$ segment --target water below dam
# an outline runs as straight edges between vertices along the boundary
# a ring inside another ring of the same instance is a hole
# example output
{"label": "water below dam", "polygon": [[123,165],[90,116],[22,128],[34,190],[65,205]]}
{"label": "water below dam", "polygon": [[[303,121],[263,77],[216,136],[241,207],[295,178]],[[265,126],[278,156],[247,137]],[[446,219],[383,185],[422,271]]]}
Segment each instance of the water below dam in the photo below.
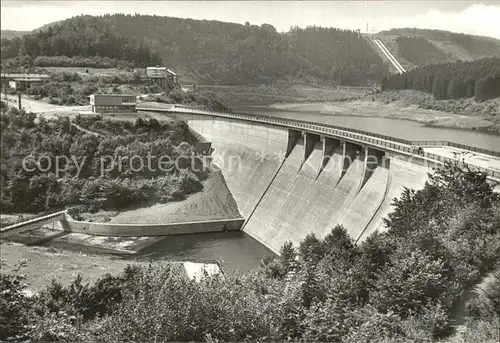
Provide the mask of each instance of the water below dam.
{"label": "water below dam", "polygon": [[[116,258],[125,260],[145,262],[152,261],[184,261],[212,263],[216,261],[220,263],[225,273],[244,272],[257,269],[260,265],[263,258],[267,256],[275,256],[273,252],[243,231],[236,232],[220,232],[186,235],[168,236],[146,247],[137,254],[131,255],[120,253],[113,254]],[[45,241],[40,245],[80,252],[94,254],[109,254],[109,250],[104,250],[98,247],[71,243],[54,239]]]}
{"label": "water below dam", "polygon": [[240,112],[284,118],[295,119],[340,126],[355,129],[368,131],[401,139],[412,140],[433,140],[440,141],[444,140],[490,150],[500,151],[500,136],[477,131],[435,127],[427,126],[425,124],[413,121],[397,119],[353,116],[344,116],[328,114],[292,111],[288,110],[275,109],[268,107],[242,107],[234,110]]}

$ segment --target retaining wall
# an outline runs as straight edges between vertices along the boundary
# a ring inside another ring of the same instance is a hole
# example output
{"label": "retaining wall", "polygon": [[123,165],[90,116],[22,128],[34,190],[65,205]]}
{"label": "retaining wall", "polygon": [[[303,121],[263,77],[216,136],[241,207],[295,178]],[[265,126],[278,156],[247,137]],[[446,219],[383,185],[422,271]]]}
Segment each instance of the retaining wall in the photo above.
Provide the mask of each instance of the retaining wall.
{"label": "retaining wall", "polygon": [[154,236],[182,235],[187,234],[193,234],[213,232],[236,231],[240,230],[245,218],[222,220],[176,223],[168,224],[120,224],[77,221],[68,214],[66,214],[66,220],[68,224],[66,231],[93,235],[106,236],[129,237]]}

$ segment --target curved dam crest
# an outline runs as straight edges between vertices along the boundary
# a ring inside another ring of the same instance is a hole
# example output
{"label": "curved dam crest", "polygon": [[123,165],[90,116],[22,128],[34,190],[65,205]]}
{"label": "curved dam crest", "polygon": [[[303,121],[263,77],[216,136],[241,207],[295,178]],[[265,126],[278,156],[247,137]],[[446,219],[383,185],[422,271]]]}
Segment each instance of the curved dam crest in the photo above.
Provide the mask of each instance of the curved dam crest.
{"label": "curved dam crest", "polygon": [[242,215],[246,219],[243,230],[277,254],[285,242],[290,241],[296,246],[308,234],[313,233],[319,237],[324,237],[338,224],[343,225],[354,240],[361,241],[377,230],[384,230],[383,219],[391,211],[393,198],[401,195],[405,187],[420,189],[425,183],[430,167],[393,152],[385,152],[332,137],[294,130],[278,126],[247,122],[242,120],[187,113],[176,113],[175,117],[186,121],[193,130],[212,143],[214,160],[220,168]]}

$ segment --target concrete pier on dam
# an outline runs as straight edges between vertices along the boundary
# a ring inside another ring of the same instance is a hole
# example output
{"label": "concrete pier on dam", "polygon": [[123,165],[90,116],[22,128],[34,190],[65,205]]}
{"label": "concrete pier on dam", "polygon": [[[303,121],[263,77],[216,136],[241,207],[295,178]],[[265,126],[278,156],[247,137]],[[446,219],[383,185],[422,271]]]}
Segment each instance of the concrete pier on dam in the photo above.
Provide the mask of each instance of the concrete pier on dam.
{"label": "concrete pier on dam", "polygon": [[220,168],[244,218],[243,230],[278,254],[284,242],[290,241],[296,245],[310,232],[322,238],[338,224],[342,224],[356,241],[361,241],[376,230],[384,230],[383,219],[391,210],[392,199],[402,194],[404,186],[417,189],[422,188],[433,165],[389,149],[385,151],[369,145],[347,140],[343,137],[335,137],[269,124],[257,123],[239,119],[188,113],[174,113],[170,115],[186,121],[193,130],[212,143],[214,160]]}

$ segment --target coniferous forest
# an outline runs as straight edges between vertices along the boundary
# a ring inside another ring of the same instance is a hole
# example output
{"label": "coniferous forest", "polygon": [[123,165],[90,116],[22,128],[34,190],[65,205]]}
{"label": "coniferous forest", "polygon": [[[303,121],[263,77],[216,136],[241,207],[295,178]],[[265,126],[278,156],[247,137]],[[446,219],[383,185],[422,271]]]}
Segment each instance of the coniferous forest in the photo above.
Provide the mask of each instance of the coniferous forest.
{"label": "coniferous forest", "polygon": [[492,57],[473,61],[460,61],[449,63],[436,64],[419,67],[402,74],[393,75],[382,79],[382,90],[393,89],[393,90],[412,89],[422,91],[433,94],[437,100],[466,98],[475,97],[475,100],[482,101],[494,98],[500,96],[500,58],[496,57]]}

